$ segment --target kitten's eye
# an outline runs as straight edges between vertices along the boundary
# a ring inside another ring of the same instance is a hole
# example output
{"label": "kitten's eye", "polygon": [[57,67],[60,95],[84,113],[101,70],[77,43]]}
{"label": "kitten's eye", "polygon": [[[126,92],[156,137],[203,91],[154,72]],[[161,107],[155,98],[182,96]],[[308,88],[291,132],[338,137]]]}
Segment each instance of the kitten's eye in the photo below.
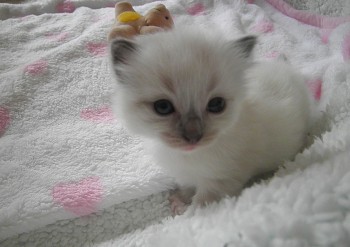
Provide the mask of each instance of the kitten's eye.
{"label": "kitten's eye", "polygon": [[175,110],[172,104],[169,100],[162,99],[155,102],[154,103],[154,109],[158,114],[163,116],[168,115],[174,112]]}
{"label": "kitten's eye", "polygon": [[216,98],[211,99],[208,104],[207,107],[207,111],[213,113],[218,113],[222,112],[225,108],[225,100],[223,98],[219,97],[214,97]]}

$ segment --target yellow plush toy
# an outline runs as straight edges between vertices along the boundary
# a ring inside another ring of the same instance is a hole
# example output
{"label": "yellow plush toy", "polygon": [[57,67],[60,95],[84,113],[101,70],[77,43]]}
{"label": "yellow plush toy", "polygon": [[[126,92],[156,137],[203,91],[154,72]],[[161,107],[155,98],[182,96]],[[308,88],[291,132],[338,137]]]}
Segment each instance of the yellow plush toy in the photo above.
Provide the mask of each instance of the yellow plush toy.
{"label": "yellow plush toy", "polygon": [[133,8],[131,4],[127,2],[120,2],[115,5],[116,22],[114,26],[110,32],[108,36],[109,41],[113,39],[118,37],[131,38],[136,35],[140,34],[144,34],[156,32],[172,28],[174,24],[171,16],[167,8],[162,4],[157,4],[154,8],[150,10],[143,16],[136,12]]}

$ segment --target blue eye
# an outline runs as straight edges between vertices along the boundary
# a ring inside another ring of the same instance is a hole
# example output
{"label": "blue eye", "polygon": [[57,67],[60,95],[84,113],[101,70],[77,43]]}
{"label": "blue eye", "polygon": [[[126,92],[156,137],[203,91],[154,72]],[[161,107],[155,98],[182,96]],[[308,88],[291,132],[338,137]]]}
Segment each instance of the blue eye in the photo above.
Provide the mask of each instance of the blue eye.
{"label": "blue eye", "polygon": [[172,104],[169,100],[162,99],[154,102],[154,109],[156,113],[162,116],[165,116],[170,114],[174,112],[175,112],[174,106]]}
{"label": "blue eye", "polygon": [[211,99],[208,104],[207,107],[207,111],[213,113],[218,113],[222,112],[225,108],[226,104],[224,99],[220,97],[216,97],[212,99]]}

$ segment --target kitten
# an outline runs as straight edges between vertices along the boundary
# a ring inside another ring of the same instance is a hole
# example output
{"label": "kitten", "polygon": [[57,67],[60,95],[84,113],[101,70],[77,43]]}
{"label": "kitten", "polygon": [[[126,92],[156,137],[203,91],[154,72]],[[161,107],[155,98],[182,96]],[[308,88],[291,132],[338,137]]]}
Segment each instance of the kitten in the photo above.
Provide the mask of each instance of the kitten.
{"label": "kitten", "polygon": [[[217,36],[191,30],[178,30],[137,37],[134,41],[118,39],[111,43],[111,55],[112,67],[117,79],[113,106],[116,113],[130,131],[153,140],[154,146],[154,155],[158,163],[169,171],[176,179],[182,189],[177,195],[182,201],[196,205],[203,205],[227,196],[238,195],[247,181],[258,174],[274,170],[286,160],[291,159],[303,148],[310,123],[310,98],[303,79],[286,62],[280,61],[264,63],[254,63],[249,59],[257,38],[253,36],[247,36],[234,41],[219,40]],[[173,210],[177,213],[183,209],[176,209],[178,201],[173,199]]]}

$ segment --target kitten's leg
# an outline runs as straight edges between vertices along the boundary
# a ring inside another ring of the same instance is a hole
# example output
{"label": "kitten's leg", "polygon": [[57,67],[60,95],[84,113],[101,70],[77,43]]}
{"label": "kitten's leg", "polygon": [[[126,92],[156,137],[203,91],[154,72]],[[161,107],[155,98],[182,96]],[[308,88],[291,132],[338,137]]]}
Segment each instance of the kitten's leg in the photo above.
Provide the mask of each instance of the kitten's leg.
{"label": "kitten's leg", "polygon": [[183,214],[186,210],[188,206],[189,205],[190,205],[192,201],[192,197],[193,197],[195,193],[195,189],[194,188],[190,188],[186,187],[188,188],[179,188],[174,191],[170,196],[169,199],[171,207],[172,216],[179,215]]}
{"label": "kitten's leg", "polygon": [[193,205],[196,207],[201,207],[211,203],[215,201],[219,201],[221,199],[222,195],[211,191],[203,190],[198,190],[198,192],[194,195],[193,200]]}

